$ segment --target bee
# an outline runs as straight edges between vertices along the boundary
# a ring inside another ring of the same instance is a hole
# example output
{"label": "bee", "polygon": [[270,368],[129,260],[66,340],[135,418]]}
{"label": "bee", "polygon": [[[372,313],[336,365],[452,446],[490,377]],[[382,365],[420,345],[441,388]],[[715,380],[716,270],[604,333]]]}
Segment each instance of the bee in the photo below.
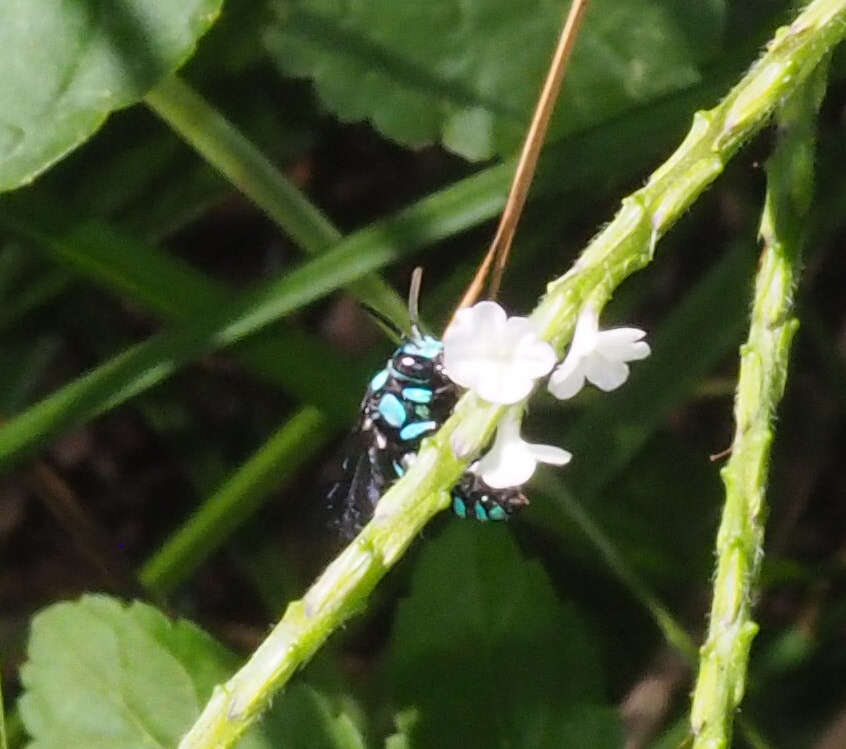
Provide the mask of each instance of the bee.
{"label": "bee", "polygon": [[[352,435],[350,449],[342,464],[343,476],[330,490],[329,500],[338,530],[346,538],[353,538],[372,516],[379,498],[405,471],[413,461],[423,439],[437,431],[451,414],[458,398],[459,390],[446,373],[443,362],[443,345],[440,340],[421,331],[417,313],[421,274],[419,267],[413,274],[409,296],[410,334],[401,337],[399,345],[385,364],[371,379],[361,404],[359,422]],[[492,489],[470,467],[451,491],[453,512],[460,518],[470,517],[481,521],[504,520],[529,502],[518,488]],[[397,327],[374,310],[369,310],[384,324],[400,335]]]}

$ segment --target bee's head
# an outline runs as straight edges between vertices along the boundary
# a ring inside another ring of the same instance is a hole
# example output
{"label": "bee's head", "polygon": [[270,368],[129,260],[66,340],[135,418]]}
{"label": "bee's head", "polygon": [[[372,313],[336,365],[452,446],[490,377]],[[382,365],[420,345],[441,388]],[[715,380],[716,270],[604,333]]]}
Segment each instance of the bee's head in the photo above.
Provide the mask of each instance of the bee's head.
{"label": "bee's head", "polygon": [[401,375],[413,380],[429,382],[439,377],[441,366],[442,342],[428,335],[422,335],[405,342],[396,352],[392,360],[393,367]]}

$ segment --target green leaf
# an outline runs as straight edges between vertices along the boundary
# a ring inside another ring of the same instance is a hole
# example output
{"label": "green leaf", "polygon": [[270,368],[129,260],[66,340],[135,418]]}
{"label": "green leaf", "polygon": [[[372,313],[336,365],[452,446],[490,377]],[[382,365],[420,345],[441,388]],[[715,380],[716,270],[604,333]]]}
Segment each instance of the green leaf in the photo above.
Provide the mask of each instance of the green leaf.
{"label": "green leaf", "polygon": [[152,0],[92,0],[65,2],[50,0],[5,0],[0,28],[0,170],[0,191],[12,189],[29,181],[93,134],[112,111],[136,103],[162,79],[177,69],[191,55],[199,39],[216,18],[223,0],[186,0],[177,4]]}
{"label": "green leaf", "polygon": [[[569,2],[545,0],[432,0],[426,3],[403,3],[381,0],[342,3],[335,0],[278,0],[278,23],[266,35],[266,42],[279,67],[287,74],[312,78],[323,103],[343,121],[369,119],[383,134],[411,146],[438,141],[471,160],[512,152],[522,138]],[[700,80],[700,65],[718,53],[725,0],[691,3],[680,0],[658,3],[647,0],[598,0],[591,4],[562,97],[561,115],[552,127],[550,139],[582,129]]]}
{"label": "green leaf", "polygon": [[140,602],[127,607],[104,596],[87,596],[74,603],[61,603],[50,607],[34,617],[26,664],[20,673],[26,692],[19,702],[25,725],[38,747],[82,746],[89,747],[173,746],[198,713],[213,684],[227,672],[222,664],[229,660],[224,650],[202,631],[183,621],[170,624],[161,614]]}
{"label": "green leaf", "polygon": [[[226,678],[235,666],[235,657],[205,632],[185,620],[171,622],[155,609],[138,601],[127,606],[107,596],[89,595],[77,601],[56,604],[35,615],[26,662],[20,676],[26,691],[20,700],[20,709],[27,730],[33,738],[31,749],[82,747],[89,749],[172,749],[196,718],[215,685]],[[239,749],[268,749],[281,745],[289,749],[360,749],[363,745],[357,730],[346,715],[336,716],[329,700],[307,686],[294,686],[276,706],[260,731],[252,732],[239,745]]]}
{"label": "green leaf", "polygon": [[[336,714],[332,702],[313,688],[303,685],[296,685],[286,691],[285,695],[273,708],[267,727],[269,746],[287,749],[364,749],[365,744],[360,732],[350,717],[345,713]],[[240,744],[238,749],[247,749]]]}
{"label": "green leaf", "polygon": [[618,747],[619,743],[614,715],[602,707],[602,676],[597,644],[573,605],[559,601],[540,564],[523,560],[506,529],[454,521],[437,541],[427,545],[415,570],[411,597],[400,606],[393,635],[392,655],[397,707],[413,706],[419,709],[419,720],[403,731],[412,737],[411,746],[465,747],[470,746],[515,746],[526,747],[565,746]]}

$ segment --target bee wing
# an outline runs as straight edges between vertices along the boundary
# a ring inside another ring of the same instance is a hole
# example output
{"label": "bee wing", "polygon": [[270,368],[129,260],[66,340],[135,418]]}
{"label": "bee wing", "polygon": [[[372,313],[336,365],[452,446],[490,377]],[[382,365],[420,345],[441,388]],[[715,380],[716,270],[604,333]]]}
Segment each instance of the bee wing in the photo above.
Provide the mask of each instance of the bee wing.
{"label": "bee wing", "polygon": [[330,508],[333,518],[331,523],[344,539],[351,540],[372,517],[376,504],[387,487],[397,477],[388,458],[367,438],[368,434],[364,432],[356,432],[353,448],[342,463],[343,476],[331,489],[328,497]]}

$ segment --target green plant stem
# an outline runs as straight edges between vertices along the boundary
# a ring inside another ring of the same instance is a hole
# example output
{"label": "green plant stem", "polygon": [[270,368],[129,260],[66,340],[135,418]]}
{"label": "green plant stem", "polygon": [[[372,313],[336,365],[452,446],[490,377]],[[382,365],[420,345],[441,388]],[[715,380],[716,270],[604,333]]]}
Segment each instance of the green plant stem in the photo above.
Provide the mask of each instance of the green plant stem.
{"label": "green plant stem", "polygon": [[327,443],[335,431],[320,411],[311,407],[304,407],[282,427],[210,497],[197,510],[140,569],[139,578],[144,587],[159,596],[166,595],[191,574],[200,563],[256,511],[273,486],[279,485],[281,477],[290,475]]}
{"label": "green plant stem", "polygon": [[717,540],[717,562],[708,636],[701,650],[699,672],[693,698],[691,718],[695,749],[722,749],[731,745],[733,717],[744,695],[750,648],[758,627],[751,615],[763,552],[766,509],[766,491],[775,412],[783,394],[792,339],[799,322],[793,317],[793,296],[799,273],[801,250],[812,199],[816,115],[824,92],[824,64],[803,88],[796,91],[778,112],[779,142],[767,165],[767,191],[760,231],[764,246],[757,275],[748,341],[741,347],[741,363],[735,403],[736,428],[731,457],[721,473],[727,493]]}
{"label": "green plant stem", "polygon": [[[342,237],[340,231],[248,140],[220,113],[179,77],[173,76],[148,93],[145,99],[146,104],[212,165],[258,206],[309,254],[318,254],[335,245]],[[367,276],[350,283],[349,288],[352,293],[394,320],[408,322],[408,312],[405,302],[378,276]]]}
{"label": "green plant stem", "polygon": [[[179,749],[221,749],[232,746],[268,705],[272,696],[343,621],[364,606],[368,595],[432,516],[449,504],[448,490],[490,438],[505,408],[484,402],[469,392],[458,403],[454,413],[433,438],[425,441],[413,466],[380,500],[373,519],[324,572],[301,600],[290,603],[282,619],[241,669],[226,684],[218,686],[197,721],[181,741]],[[846,0],[814,0],[789,28],[780,30],[762,58],[716,108],[696,114],[691,131],[673,156],[651,176],[646,186],[624,200],[618,215],[587,247],[572,270],[548,286],[547,293],[531,317],[542,336],[561,351],[571,336],[578,313],[588,298],[603,302],[625,278],[651,261],[656,241],[684,212],[698,196],[722,171],[725,164],[747,139],[761,128],[780,101],[802,85],[825,54],[846,34]]]}

